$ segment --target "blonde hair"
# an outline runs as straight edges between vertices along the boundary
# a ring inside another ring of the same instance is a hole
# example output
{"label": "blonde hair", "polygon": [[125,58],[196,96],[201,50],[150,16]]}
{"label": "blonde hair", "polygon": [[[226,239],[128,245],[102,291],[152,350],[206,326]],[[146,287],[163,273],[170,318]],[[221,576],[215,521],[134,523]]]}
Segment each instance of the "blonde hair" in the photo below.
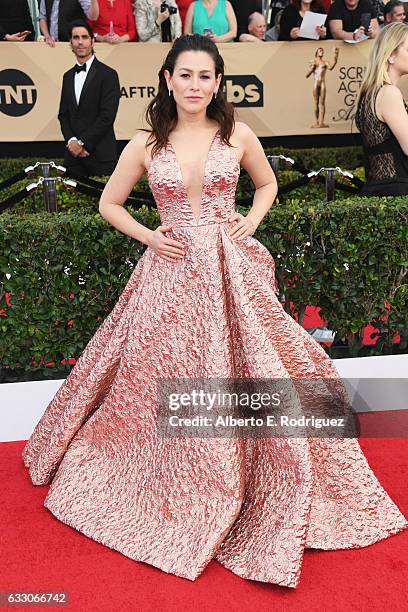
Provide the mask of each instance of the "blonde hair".
{"label": "blonde hair", "polygon": [[391,54],[396,51],[405,40],[408,34],[408,25],[401,22],[395,22],[387,25],[382,29],[375,40],[369,56],[366,70],[361,85],[357,105],[359,105],[363,96],[366,96],[366,100],[369,104],[374,116],[376,116],[375,107],[376,96],[381,87],[386,84],[392,84],[388,71],[388,60]]}

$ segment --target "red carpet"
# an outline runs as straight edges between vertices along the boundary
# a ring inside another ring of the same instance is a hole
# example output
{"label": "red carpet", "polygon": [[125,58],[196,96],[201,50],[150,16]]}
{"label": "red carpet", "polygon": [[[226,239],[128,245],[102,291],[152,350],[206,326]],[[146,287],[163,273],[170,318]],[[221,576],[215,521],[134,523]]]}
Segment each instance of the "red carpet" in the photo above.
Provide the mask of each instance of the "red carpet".
{"label": "red carpet", "polygon": [[[0,443],[0,475],[3,495],[0,502],[1,548],[0,592],[11,590],[70,592],[69,606],[30,606],[31,610],[66,609],[82,612],[183,611],[269,612],[318,610],[323,612],[406,610],[408,595],[408,530],[365,548],[355,550],[327,551],[305,550],[300,584],[297,590],[241,579],[213,560],[195,582],[173,576],[145,564],[133,561],[120,554],[97,543],[57,520],[42,504],[49,487],[33,487],[21,460],[21,451],[25,442]],[[361,444],[371,466],[382,484],[404,514],[408,516],[408,439],[362,439]]]}

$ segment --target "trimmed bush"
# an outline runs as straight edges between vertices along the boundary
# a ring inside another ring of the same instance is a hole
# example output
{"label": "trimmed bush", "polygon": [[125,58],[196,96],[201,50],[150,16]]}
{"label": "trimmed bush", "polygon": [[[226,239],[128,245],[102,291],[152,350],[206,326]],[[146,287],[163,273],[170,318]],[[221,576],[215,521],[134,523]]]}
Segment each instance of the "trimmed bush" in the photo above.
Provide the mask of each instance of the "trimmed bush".
{"label": "trimmed bush", "polygon": [[318,170],[322,167],[340,167],[344,170],[352,171],[357,168],[363,165],[363,154],[362,147],[358,146],[349,146],[345,147],[331,147],[323,148],[293,149],[293,150],[283,147],[265,148],[266,155],[284,155],[303,163],[308,170]]}
{"label": "trimmed bush", "polygon": [[[346,339],[355,356],[361,353],[363,327],[370,323],[379,328],[379,340],[372,353],[380,352],[384,346],[391,348],[396,333],[400,335],[400,350],[406,349],[408,336],[408,288],[406,279],[408,270],[408,204],[406,198],[365,198],[353,197],[329,203],[320,200],[306,204],[293,198],[284,205],[278,202],[271,209],[255,234],[275,258],[281,299],[286,310],[301,322],[306,305],[320,306],[330,329],[336,330],[338,338]],[[1,278],[0,307],[7,316],[0,316],[0,363],[2,367],[27,371],[45,370],[47,363],[56,363],[53,374],[69,370],[69,366],[61,366],[61,360],[78,357],[88,341],[115,304],[144,248],[141,244],[115,230],[98,213],[83,209],[57,214],[40,213],[21,216],[7,212],[0,216],[0,272]],[[129,210],[138,221],[153,229],[159,224],[158,211],[144,207],[136,211]],[[11,308],[6,302],[6,292],[11,293]]]}

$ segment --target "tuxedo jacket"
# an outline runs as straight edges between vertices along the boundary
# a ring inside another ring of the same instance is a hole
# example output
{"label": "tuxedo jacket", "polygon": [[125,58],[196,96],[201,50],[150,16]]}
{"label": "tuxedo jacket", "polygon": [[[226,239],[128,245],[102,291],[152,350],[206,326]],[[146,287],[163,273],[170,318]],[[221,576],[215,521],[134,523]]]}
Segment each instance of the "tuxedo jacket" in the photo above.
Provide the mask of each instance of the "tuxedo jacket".
{"label": "tuxedo jacket", "polygon": [[[119,79],[116,71],[101,62],[95,57],[85,80],[78,105],[76,101],[74,84],[75,66],[64,73],[58,118],[66,144],[70,138],[74,136],[83,141],[85,149],[90,153],[89,159],[102,162],[117,161],[116,141],[113,127],[119,104],[120,92]],[[69,151],[65,149],[65,160],[70,159]]]}

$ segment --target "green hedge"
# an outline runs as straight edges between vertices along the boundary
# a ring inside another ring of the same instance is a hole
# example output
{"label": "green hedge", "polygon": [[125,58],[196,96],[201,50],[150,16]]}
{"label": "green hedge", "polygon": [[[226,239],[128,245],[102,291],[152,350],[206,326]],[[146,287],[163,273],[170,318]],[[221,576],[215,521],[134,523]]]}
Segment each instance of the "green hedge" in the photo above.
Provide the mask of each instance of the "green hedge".
{"label": "green hedge", "polygon": [[322,167],[340,167],[344,170],[352,171],[357,168],[363,165],[363,151],[361,146],[348,146],[346,147],[310,148],[306,149],[291,149],[283,147],[266,148],[265,151],[268,155],[278,155],[282,154],[303,163],[308,170],[318,170]]}
{"label": "green hedge", "polygon": [[[298,149],[293,149],[282,147],[265,148],[266,154],[277,155],[282,154],[291,157],[304,164],[308,169],[318,169],[323,166],[331,167],[341,166],[343,169],[352,170],[363,165],[363,155],[361,146],[348,146],[346,147],[310,148]],[[51,158],[46,158],[18,157],[20,158],[0,159],[0,182],[5,179],[17,173],[26,167],[33,164],[37,161],[48,162]],[[61,159],[53,159],[57,163],[62,163]]]}
{"label": "green hedge", "polygon": [[[337,331],[337,336],[347,340],[354,355],[362,354],[362,333],[365,325],[372,323],[379,328],[380,336],[373,353],[381,351],[384,346],[391,350],[394,334],[399,333],[401,337],[400,350],[406,350],[408,335],[408,288],[406,278],[408,267],[408,204],[406,198],[351,198],[329,203],[317,200],[313,204],[296,201],[274,204],[255,235],[270,251],[275,258],[281,298],[287,311],[301,321],[306,305],[320,306],[330,328]],[[44,370],[47,363],[56,362],[53,374],[64,369],[60,360],[78,356],[101,322],[115,304],[144,248],[139,243],[115,230],[98,213],[81,210],[51,215],[42,213],[20,216],[7,212],[0,216],[0,241],[2,248],[0,259],[0,308],[7,311],[6,292],[11,292],[12,307],[6,316],[0,317],[0,363],[2,367],[23,371]],[[154,229],[159,223],[157,212],[144,207],[131,213],[142,223]]]}
{"label": "green hedge", "polygon": [[[83,195],[76,191],[67,190],[61,183],[57,183],[57,198],[58,212],[69,212],[81,209],[91,212],[97,212],[99,195],[92,197]],[[307,203],[312,203],[319,199],[324,198],[324,184],[311,183],[306,186],[298,188],[285,195],[279,197],[280,202],[289,204],[293,201]],[[24,216],[31,213],[40,213],[44,211],[43,192],[40,188],[11,209],[10,214]],[[249,197],[254,194],[254,186],[249,176],[243,172],[239,179],[237,189],[237,199]],[[0,202],[18,191],[28,184],[36,180],[36,176],[23,179],[18,183],[0,192]],[[302,176],[283,164],[278,177],[279,184],[285,185]],[[5,173],[5,165],[0,163],[0,181],[9,176],[13,175],[26,166],[32,164],[34,160],[23,160],[24,164],[13,168],[9,172]],[[143,177],[134,188],[138,190],[150,192],[146,176]],[[353,174],[364,180],[364,172],[361,167],[353,168]],[[312,168],[319,169],[322,164],[322,160],[318,163],[313,164]],[[335,164],[328,156],[326,167]],[[108,177],[95,177],[102,182],[106,182]],[[350,169],[350,166],[343,165],[343,168]],[[342,196],[339,190],[336,195]]]}

